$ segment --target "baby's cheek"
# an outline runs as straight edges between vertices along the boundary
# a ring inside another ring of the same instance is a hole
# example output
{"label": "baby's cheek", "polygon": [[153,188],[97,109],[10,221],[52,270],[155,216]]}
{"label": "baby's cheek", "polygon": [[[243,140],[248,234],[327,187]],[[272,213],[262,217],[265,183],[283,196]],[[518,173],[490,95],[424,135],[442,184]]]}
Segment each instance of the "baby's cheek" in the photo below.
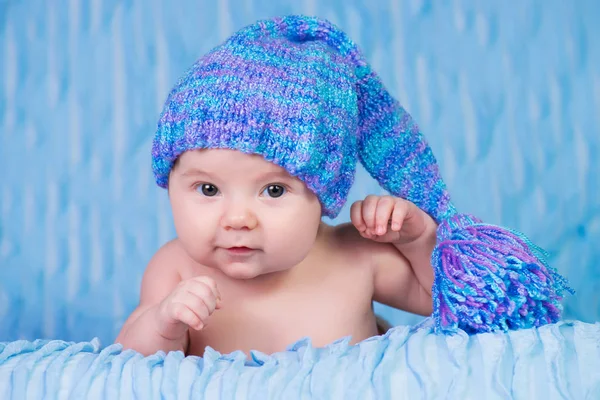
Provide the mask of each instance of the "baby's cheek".
{"label": "baby's cheek", "polygon": [[301,262],[307,255],[314,245],[315,235],[308,231],[304,230],[297,225],[291,224],[292,229],[282,229],[281,225],[278,229],[273,229],[268,233],[265,245],[265,249],[272,259],[271,261],[276,264],[292,267]]}
{"label": "baby's cheek", "polygon": [[211,266],[215,263],[213,249],[208,243],[207,241],[197,237],[186,237],[186,239],[184,242],[184,246],[189,257],[194,261],[199,264],[207,266]]}
{"label": "baby's cheek", "polygon": [[180,240],[184,245],[189,255],[194,261],[202,263],[210,254],[212,248],[213,236],[214,230],[199,216],[188,216],[185,218],[181,218],[176,225],[177,234]]}

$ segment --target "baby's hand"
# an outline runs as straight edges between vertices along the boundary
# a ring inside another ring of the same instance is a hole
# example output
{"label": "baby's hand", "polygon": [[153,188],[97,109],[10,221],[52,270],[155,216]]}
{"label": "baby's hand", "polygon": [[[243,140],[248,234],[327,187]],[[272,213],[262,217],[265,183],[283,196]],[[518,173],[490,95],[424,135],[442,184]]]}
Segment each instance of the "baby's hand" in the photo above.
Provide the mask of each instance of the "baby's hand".
{"label": "baby's hand", "polygon": [[363,201],[358,201],[353,204],[351,208],[351,220],[353,224],[363,237],[379,242],[402,244],[410,243],[418,238],[425,232],[427,219],[431,217],[413,203],[398,197],[388,196],[378,196],[370,195]]}
{"label": "baby's hand", "polygon": [[200,330],[207,324],[207,320],[214,311],[220,307],[220,295],[215,281],[211,278],[204,276],[200,276],[182,281],[178,285],[159,305],[156,312],[160,335],[169,340],[177,340],[182,338],[186,333],[189,327],[196,330]]}

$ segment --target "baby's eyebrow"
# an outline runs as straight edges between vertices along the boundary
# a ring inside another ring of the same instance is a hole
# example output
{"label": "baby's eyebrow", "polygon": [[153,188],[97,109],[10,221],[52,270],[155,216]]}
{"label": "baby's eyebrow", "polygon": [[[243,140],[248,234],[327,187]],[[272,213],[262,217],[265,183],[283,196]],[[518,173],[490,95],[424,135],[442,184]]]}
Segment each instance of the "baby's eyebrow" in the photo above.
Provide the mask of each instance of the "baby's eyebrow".
{"label": "baby's eyebrow", "polygon": [[292,178],[290,175],[284,172],[278,171],[274,171],[270,172],[267,172],[263,174],[260,175],[258,180],[263,180],[276,179],[276,178],[284,180],[291,180]]}
{"label": "baby's eyebrow", "polygon": [[208,173],[200,169],[196,168],[185,169],[181,174],[183,176],[205,176],[209,177],[212,176]]}
{"label": "baby's eyebrow", "polygon": [[[294,179],[290,175],[285,172],[281,171],[271,171],[259,174],[258,174],[253,178],[248,179],[253,179],[257,182],[261,182],[276,179],[289,181]],[[195,167],[191,167],[187,169],[181,171],[181,176],[186,177],[197,177],[201,176],[209,179],[213,179],[213,175],[199,168]]]}

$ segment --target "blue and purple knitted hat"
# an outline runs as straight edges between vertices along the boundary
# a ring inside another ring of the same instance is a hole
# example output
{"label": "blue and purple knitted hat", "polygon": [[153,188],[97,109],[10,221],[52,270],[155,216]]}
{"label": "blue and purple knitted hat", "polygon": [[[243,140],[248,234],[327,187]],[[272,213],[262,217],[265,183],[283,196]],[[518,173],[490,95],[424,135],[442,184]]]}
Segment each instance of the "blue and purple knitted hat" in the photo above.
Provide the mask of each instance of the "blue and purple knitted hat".
{"label": "blue and purple knitted hat", "polygon": [[433,292],[436,332],[452,333],[459,328],[471,333],[534,327],[557,321],[560,317],[563,290],[569,290],[564,279],[546,264],[544,254],[519,233],[483,223],[473,216],[457,213],[440,175],[434,155],[413,119],[389,93],[355,44],[339,29],[327,20],[302,16],[288,16],[260,21],[242,29],[197,61],[177,83],[170,93],[160,118],[152,149],[153,169],[158,186],[167,187],[172,165],[183,152],[194,149],[223,148],[261,155],[303,181],[320,199],[324,216],[335,217],[346,202],[358,161],[391,194],[409,200],[431,215],[439,224],[437,245],[431,258],[435,273]]}

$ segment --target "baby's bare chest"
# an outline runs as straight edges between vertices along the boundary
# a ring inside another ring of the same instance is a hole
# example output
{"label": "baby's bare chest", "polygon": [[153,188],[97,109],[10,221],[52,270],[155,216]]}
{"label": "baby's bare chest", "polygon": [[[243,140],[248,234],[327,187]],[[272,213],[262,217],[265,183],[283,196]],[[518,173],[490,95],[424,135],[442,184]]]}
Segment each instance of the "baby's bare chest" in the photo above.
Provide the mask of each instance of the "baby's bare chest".
{"label": "baby's bare chest", "polygon": [[189,353],[202,354],[205,347],[209,346],[223,353],[229,353],[235,350],[258,350],[268,353],[284,350],[288,345],[304,337],[310,337],[314,346],[323,346],[345,336],[352,336],[354,342],[376,334],[375,320],[372,310],[372,280],[369,272],[350,267],[347,271],[333,271],[302,279],[271,290],[259,291],[245,291],[239,286],[224,283],[220,289],[223,301],[222,307],[211,316],[207,325],[201,332],[191,331]]}

